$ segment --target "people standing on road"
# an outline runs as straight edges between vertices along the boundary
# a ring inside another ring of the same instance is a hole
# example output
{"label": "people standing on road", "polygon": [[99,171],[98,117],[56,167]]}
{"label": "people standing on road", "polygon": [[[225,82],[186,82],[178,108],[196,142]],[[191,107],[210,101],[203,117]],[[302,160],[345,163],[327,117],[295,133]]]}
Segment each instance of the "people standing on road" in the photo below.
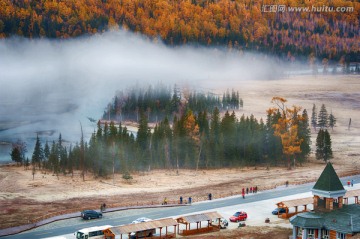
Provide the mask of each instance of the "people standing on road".
{"label": "people standing on road", "polygon": [[287,188],[289,183],[287,180],[285,184],[286,186]]}
{"label": "people standing on road", "polygon": [[353,187],[354,181],[352,178],[351,183],[351,187]]}
{"label": "people standing on road", "polygon": [[250,193],[249,192],[249,188],[246,188],[246,194]]}
{"label": "people standing on road", "polygon": [[255,193],[257,193],[258,188],[259,187],[255,186]]}
{"label": "people standing on road", "polygon": [[180,196],[180,204],[184,203],[183,202],[183,198],[184,197]]}
{"label": "people standing on road", "polygon": [[167,205],[167,198],[165,196],[163,203],[163,205]]}
{"label": "people standing on road", "polygon": [[347,183],[348,187],[350,187],[350,180],[348,180]]}
{"label": "people standing on road", "polygon": [[245,190],[246,189],[242,188],[242,197],[245,198]]}

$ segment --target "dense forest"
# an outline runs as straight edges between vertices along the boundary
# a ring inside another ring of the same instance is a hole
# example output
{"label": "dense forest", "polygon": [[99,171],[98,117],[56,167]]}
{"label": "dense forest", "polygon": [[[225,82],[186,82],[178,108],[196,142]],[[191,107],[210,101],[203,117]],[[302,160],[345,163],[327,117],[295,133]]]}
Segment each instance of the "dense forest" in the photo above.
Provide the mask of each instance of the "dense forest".
{"label": "dense forest", "polygon": [[[111,175],[113,171],[127,175],[135,170],[170,169],[188,168],[193,169],[267,165],[286,165],[290,167],[296,159],[297,165],[305,162],[310,153],[311,149],[309,117],[306,111],[297,106],[288,107],[285,99],[275,96],[272,101],[274,107],[267,110],[267,119],[256,119],[253,115],[236,117],[235,111],[226,111],[222,114],[216,106],[210,114],[205,110],[195,114],[189,107],[183,114],[175,115],[171,121],[166,117],[151,130],[149,126],[147,115],[141,110],[136,136],[128,131],[126,127],[113,122],[102,124],[98,121],[98,126],[87,143],[82,137],[76,145],[66,145],[60,135],[57,141],[47,142],[43,146],[38,136],[31,160],[25,159],[22,144],[14,145],[11,155],[13,161],[26,166],[32,165],[34,174],[37,169],[46,169],[58,174],[67,174],[77,170],[90,173],[96,176],[105,177]],[[318,119],[322,123],[328,115],[320,113]]]}
{"label": "dense forest", "polygon": [[155,85],[147,88],[138,85],[125,91],[118,91],[115,96],[112,102],[108,104],[107,108],[104,112],[103,117],[104,120],[125,121],[139,121],[140,112],[142,112],[146,115],[149,122],[157,122],[161,121],[166,117],[172,121],[174,115],[180,116],[190,109],[196,114],[206,111],[206,112],[211,113],[217,107],[220,111],[229,110],[236,110],[243,107],[243,101],[240,97],[238,92],[228,90],[222,94],[222,97],[212,92],[208,92],[192,91],[188,89],[180,87],[176,85],[172,88],[159,83]]}
{"label": "dense forest", "polygon": [[[312,55],[321,60],[325,59],[338,62],[343,56],[347,62],[359,61],[359,19],[360,3],[356,0],[230,0],[72,0],[41,0],[37,1],[23,0],[1,0],[0,5],[0,37],[7,37],[15,35],[33,38],[45,37],[50,38],[65,38],[76,37],[81,35],[98,33],[113,28],[121,28],[141,33],[156,41],[160,39],[170,46],[185,44],[219,46],[225,46],[230,49],[259,51],[279,56],[290,61],[296,60],[300,58],[305,59]],[[297,10],[291,12],[287,7],[318,7],[320,10],[308,12]],[[271,5],[286,5],[285,12],[273,11],[266,9]],[[333,11],[321,11],[322,6],[334,7]],[[342,7],[345,12],[335,12],[336,7]]]}

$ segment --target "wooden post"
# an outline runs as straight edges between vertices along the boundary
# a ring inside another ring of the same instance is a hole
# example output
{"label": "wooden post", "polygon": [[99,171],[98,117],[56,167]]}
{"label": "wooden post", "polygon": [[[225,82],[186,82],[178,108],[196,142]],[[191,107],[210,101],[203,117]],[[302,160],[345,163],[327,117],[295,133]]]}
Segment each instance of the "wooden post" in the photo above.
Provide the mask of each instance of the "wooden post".
{"label": "wooden post", "polygon": [[341,208],[343,207],[343,198],[341,195],[338,199],[338,207]]}
{"label": "wooden post", "polygon": [[319,198],[320,197],[316,195],[313,197],[314,201],[313,199],[314,209],[318,208]]}
{"label": "wooden post", "polygon": [[332,210],[333,210],[333,198],[329,198],[329,209]]}

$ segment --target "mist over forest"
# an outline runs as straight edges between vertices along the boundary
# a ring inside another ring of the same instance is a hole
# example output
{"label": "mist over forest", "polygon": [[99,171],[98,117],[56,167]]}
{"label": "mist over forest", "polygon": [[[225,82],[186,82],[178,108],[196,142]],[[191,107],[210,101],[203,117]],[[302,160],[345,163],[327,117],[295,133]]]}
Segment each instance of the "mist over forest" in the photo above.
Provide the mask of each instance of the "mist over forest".
{"label": "mist over forest", "polygon": [[[107,104],[117,91],[136,84],[146,85],[155,84],[161,82],[168,85],[179,84],[185,84],[195,88],[203,87],[207,90],[215,89],[220,86],[225,87],[241,80],[262,79],[274,79],[281,70],[276,60],[264,55],[229,51],[224,48],[207,48],[186,46],[180,47],[169,47],[159,42],[154,42],[143,36],[125,31],[112,31],[100,35],[86,36],[70,40],[27,39],[15,37],[0,40],[0,76],[1,80],[0,97],[0,142],[13,143],[20,139],[28,143],[28,151],[32,150],[37,131],[44,134],[46,140],[53,140],[61,132],[65,140],[72,142],[78,141],[80,137],[80,129],[79,122],[84,124],[86,136],[90,136],[96,126],[88,122],[87,117],[100,118]],[[7,151],[2,153],[3,157],[9,158],[7,147]]]}

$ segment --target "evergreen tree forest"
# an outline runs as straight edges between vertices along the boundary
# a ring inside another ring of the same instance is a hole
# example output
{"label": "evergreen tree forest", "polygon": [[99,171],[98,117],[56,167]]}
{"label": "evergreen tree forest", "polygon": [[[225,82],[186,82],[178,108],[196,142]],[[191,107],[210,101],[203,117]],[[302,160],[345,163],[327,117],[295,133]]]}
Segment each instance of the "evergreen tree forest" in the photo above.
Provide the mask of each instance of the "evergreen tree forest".
{"label": "evergreen tree forest", "polygon": [[[70,0],[66,1],[56,0],[41,0],[37,1],[19,0],[2,0],[0,4],[0,38],[16,35],[31,38],[67,38],[76,37],[86,34],[100,33],[113,28],[120,28],[142,33],[150,39],[160,39],[166,44],[173,46],[184,44],[189,44],[207,46],[224,46],[230,49],[257,51],[277,55],[290,61],[297,59],[303,60],[312,55],[323,62],[325,69],[329,61],[358,62],[359,44],[359,19],[360,3],[356,0],[311,0],[307,1],[299,0],[265,0],[261,1],[245,0],[176,0]],[[268,11],[266,6],[282,5],[293,8],[309,8],[310,11],[295,10],[291,11],[277,12]],[[311,11],[312,7],[319,8],[323,6],[333,7],[334,11]],[[345,11],[339,12],[334,10],[338,7],[343,7]]]}
{"label": "evergreen tree forest", "polygon": [[206,111],[211,114],[215,107],[221,111],[228,110],[237,110],[243,107],[243,101],[240,97],[238,92],[228,90],[220,96],[210,92],[206,93],[193,91],[186,89],[182,89],[176,85],[172,88],[159,83],[159,84],[145,88],[138,86],[132,88],[125,91],[118,91],[112,101],[107,107],[103,114],[103,120],[126,121],[134,121],[138,122],[140,118],[140,112],[146,115],[148,122],[159,122],[165,119],[166,116],[171,122],[174,115],[180,116],[190,109],[196,114]]}
{"label": "evergreen tree forest", "polygon": [[[287,152],[284,148],[282,138],[276,133],[278,124],[284,120],[281,110],[268,111],[266,120],[256,118],[252,115],[248,116],[242,115],[238,118],[233,110],[220,113],[220,109],[215,106],[211,113],[206,110],[195,112],[188,108],[184,113],[179,115],[175,114],[172,121],[165,116],[163,120],[159,121],[154,128],[150,130],[148,118],[145,112],[140,111],[138,129],[136,136],[128,131],[126,127],[113,122],[102,124],[98,122],[97,129],[93,133],[88,143],[81,139],[80,143],[67,147],[63,144],[61,134],[58,140],[51,143],[46,142],[44,147],[37,141],[34,151],[32,161],[34,169],[43,168],[51,171],[56,174],[66,174],[71,173],[75,170],[98,177],[106,177],[112,175],[113,169],[118,173],[125,175],[138,170],[142,171],[154,169],[205,169],[229,167],[254,166],[287,165]],[[294,136],[294,128],[298,129],[296,142],[301,142],[300,150],[293,152],[292,156],[297,158],[297,163],[303,163],[306,159],[310,152],[310,128],[306,110],[291,113],[298,121],[293,121],[292,132]]]}

